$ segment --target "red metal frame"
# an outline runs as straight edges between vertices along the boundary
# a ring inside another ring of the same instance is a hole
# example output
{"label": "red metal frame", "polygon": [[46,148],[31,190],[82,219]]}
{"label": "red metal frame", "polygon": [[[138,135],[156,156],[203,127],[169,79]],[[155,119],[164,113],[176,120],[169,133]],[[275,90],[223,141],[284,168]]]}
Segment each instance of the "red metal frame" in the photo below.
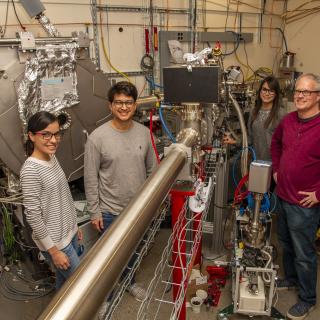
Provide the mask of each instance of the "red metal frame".
{"label": "red metal frame", "polygon": [[[184,190],[176,188],[170,191],[171,197],[171,206],[172,224],[172,228],[176,234],[172,235],[174,240],[173,245],[172,259],[173,263],[173,300],[174,302],[178,299],[179,295],[180,284],[187,287],[187,283],[182,284],[183,278],[183,269],[186,270],[186,231],[181,229],[186,225],[185,209],[184,211],[183,208],[187,197],[194,195],[194,190]],[[186,320],[186,300],[184,299],[179,316],[179,320]],[[178,228],[174,228],[176,224],[180,219],[181,223]],[[180,252],[180,259],[178,253],[178,252]],[[179,218],[181,214],[183,217]]]}

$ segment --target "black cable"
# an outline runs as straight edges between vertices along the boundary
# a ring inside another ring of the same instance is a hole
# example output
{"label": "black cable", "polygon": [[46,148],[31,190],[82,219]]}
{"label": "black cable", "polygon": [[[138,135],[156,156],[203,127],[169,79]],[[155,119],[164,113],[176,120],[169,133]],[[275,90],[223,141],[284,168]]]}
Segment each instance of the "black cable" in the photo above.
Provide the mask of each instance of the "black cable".
{"label": "black cable", "polygon": [[285,49],[286,51],[284,52],[288,52],[288,48],[286,38],[282,29],[278,27],[279,28],[274,28],[280,32],[283,38],[284,43],[285,45]]}
{"label": "black cable", "polygon": [[29,290],[27,291],[15,288],[15,287],[10,284],[8,277],[6,274],[9,274],[9,272],[3,272],[0,276],[0,286],[2,294],[8,299],[17,301],[30,300],[37,299],[49,294],[53,291],[54,291],[54,285],[50,283],[45,282],[43,283],[39,283],[40,287],[42,284],[43,288],[43,291],[32,290],[32,291]]}
{"label": "black cable", "polygon": [[142,58],[141,57],[140,65],[143,71],[147,71],[149,72],[153,70],[154,65],[154,61],[153,57],[149,54],[144,54]]}
{"label": "black cable", "polygon": [[249,65],[248,54],[246,48],[246,43],[245,39],[242,39],[244,46],[244,50],[246,58],[246,61],[247,65],[249,68],[253,73],[255,72],[251,66]]}
{"label": "black cable", "polygon": [[228,221],[231,216],[232,219],[232,210],[231,213],[230,213],[226,216],[223,228],[222,237],[222,242],[224,249],[229,250],[231,249],[227,247],[225,241],[225,234],[227,221]]}
{"label": "black cable", "polygon": [[22,25],[22,24],[16,11],[15,3],[14,0],[11,0],[13,5],[15,15],[19,23],[21,28],[25,31],[26,31],[26,27]]}
{"label": "black cable", "polygon": [[235,46],[233,50],[227,53],[222,53],[222,56],[228,56],[235,53],[237,50],[240,44],[240,35],[237,33],[233,31],[229,30],[225,32],[229,32],[231,33],[235,36],[236,42]]}

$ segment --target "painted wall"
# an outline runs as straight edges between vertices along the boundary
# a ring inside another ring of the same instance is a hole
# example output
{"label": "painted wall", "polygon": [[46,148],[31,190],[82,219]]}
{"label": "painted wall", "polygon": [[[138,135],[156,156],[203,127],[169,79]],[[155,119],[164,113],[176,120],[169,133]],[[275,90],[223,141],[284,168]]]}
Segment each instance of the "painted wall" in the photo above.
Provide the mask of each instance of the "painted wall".
{"label": "painted wall", "polygon": [[[283,12],[284,1],[268,0],[263,12],[260,0],[251,0],[243,2],[229,1],[210,1],[197,1],[198,12],[197,17],[197,31],[219,31],[232,30],[238,32],[253,32],[253,42],[245,45],[241,43],[237,51],[238,58],[232,55],[225,58],[225,66],[241,64],[246,77],[259,67],[266,67],[277,71],[279,59],[283,51],[282,46],[283,41],[280,32],[276,28],[281,27],[282,20],[280,16]],[[145,52],[144,39],[144,27],[150,23],[150,18],[147,13],[131,12],[109,12],[103,11],[98,16],[98,21],[102,23],[105,50],[113,66],[124,72],[141,70],[140,65],[141,58]],[[92,39],[93,35],[92,21],[90,10],[90,0],[42,0],[46,10],[46,14],[56,26],[63,36],[69,36],[72,31],[87,31]],[[170,13],[170,9],[183,8],[189,8],[189,0],[153,0],[154,7],[167,9],[169,13],[154,13],[153,22],[160,30],[188,30],[188,15]],[[38,37],[47,35],[35,20],[30,18],[17,0],[16,10],[22,24]],[[97,0],[98,3],[111,6],[142,6],[148,8],[150,0],[133,1],[126,0]],[[8,22],[5,37],[14,37],[16,32],[21,30],[15,16],[11,1],[9,1]],[[107,72],[115,72],[106,60],[100,39],[100,52],[102,69]],[[0,0],[0,25],[4,25],[7,1]],[[298,50],[292,39],[298,29],[291,28],[289,34],[288,39],[293,51]],[[144,77],[140,76],[132,79],[141,90],[145,82]],[[233,49],[234,45],[222,43],[224,53]],[[207,44],[198,44],[198,50],[202,49]],[[156,64],[159,59],[156,52],[155,56]],[[93,45],[91,49],[92,56],[94,56]],[[159,70],[156,70],[157,77],[159,78]],[[101,37],[101,31],[99,27],[99,37]],[[1,50],[1,56],[6,54]],[[299,59],[302,54],[296,54]]]}
{"label": "painted wall", "polygon": [[312,72],[320,75],[320,65],[318,57],[318,53],[320,49],[319,35],[318,34],[320,26],[320,7],[319,2],[301,1],[292,0],[288,2],[288,10],[290,11],[286,16],[287,19],[286,24],[285,32],[288,44],[288,50],[296,53],[295,58],[295,62],[294,64],[297,70],[305,73],[308,72]]}

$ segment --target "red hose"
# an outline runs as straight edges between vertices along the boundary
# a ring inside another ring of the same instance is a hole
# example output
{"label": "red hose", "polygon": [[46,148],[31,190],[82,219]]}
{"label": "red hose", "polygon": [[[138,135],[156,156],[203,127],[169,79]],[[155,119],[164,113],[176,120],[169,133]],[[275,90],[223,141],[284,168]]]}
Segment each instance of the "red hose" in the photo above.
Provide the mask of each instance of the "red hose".
{"label": "red hose", "polygon": [[249,174],[248,174],[243,177],[242,178],[238,184],[235,191],[234,196],[234,200],[233,205],[238,204],[236,203],[241,203],[241,201],[245,199],[249,192],[248,190],[241,192],[242,187],[243,187],[248,180],[249,176]]}
{"label": "red hose", "polygon": [[151,140],[153,149],[155,153],[157,160],[158,165],[160,162],[160,158],[157,150],[156,147],[154,140],[153,131],[152,132],[153,120],[153,113],[151,109],[150,113],[149,118],[150,116],[150,125],[149,127]]}

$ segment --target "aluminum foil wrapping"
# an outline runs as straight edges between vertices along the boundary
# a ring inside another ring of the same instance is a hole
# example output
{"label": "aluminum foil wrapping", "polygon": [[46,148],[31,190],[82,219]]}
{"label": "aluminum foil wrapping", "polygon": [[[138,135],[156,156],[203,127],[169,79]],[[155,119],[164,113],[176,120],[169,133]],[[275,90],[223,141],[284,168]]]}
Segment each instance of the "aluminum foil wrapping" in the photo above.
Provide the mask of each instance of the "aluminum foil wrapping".
{"label": "aluminum foil wrapping", "polygon": [[17,89],[19,114],[24,127],[27,125],[27,120],[36,112],[44,110],[53,113],[58,114],[60,110],[71,107],[79,103],[79,97],[77,89],[76,60],[76,51],[78,47],[78,43],[69,43],[54,45],[50,44],[37,47],[35,56],[26,61],[26,65],[24,78]]}
{"label": "aluminum foil wrapping", "polygon": [[39,22],[46,32],[52,37],[58,37],[59,35],[59,33],[55,26],[51,23],[49,18],[45,15],[42,12],[37,18]]}

